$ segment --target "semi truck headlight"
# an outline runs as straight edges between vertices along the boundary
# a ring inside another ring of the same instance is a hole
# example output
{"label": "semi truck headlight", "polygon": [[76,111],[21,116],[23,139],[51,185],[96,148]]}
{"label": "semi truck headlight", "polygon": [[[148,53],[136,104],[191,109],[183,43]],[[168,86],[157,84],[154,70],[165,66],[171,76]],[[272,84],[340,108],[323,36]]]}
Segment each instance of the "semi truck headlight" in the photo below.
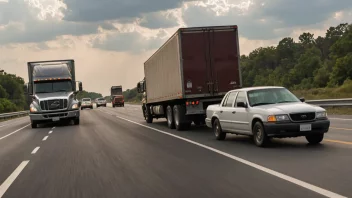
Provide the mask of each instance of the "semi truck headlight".
{"label": "semi truck headlight", "polygon": [[33,107],[35,106],[30,106],[30,112],[37,112],[38,111],[37,108]]}
{"label": "semi truck headlight", "polygon": [[78,104],[73,104],[72,107],[72,109],[78,109]]}

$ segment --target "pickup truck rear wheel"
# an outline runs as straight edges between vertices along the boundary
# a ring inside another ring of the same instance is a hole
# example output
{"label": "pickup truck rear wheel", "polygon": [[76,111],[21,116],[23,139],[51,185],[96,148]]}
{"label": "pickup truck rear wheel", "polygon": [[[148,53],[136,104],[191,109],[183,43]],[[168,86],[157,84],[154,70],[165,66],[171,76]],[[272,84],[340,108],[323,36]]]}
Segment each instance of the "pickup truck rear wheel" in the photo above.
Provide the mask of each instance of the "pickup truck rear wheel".
{"label": "pickup truck rear wheel", "polygon": [[216,119],[213,124],[213,129],[215,136],[217,140],[224,140],[226,137],[226,133],[223,132],[219,121],[220,120]]}
{"label": "pickup truck rear wheel", "polygon": [[167,118],[167,123],[169,128],[171,129],[175,129],[175,121],[173,111],[171,106],[167,106],[167,113],[166,111],[167,115],[166,114]]}
{"label": "pickup truck rear wheel", "polygon": [[266,134],[266,133],[264,129],[263,124],[261,122],[257,121],[254,125],[252,130],[253,134],[254,141],[256,145],[260,147],[264,147],[268,144],[270,140]]}
{"label": "pickup truck rear wheel", "polygon": [[324,134],[315,134],[313,135],[307,135],[306,137],[307,141],[311,144],[318,144],[323,140],[324,136]]}

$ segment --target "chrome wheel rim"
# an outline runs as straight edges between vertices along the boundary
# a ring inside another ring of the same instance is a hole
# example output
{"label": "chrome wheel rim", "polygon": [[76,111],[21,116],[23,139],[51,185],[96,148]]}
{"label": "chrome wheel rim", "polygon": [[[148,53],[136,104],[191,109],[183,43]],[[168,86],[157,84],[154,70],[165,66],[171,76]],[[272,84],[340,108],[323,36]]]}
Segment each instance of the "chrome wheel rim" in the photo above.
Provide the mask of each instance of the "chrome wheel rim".
{"label": "chrome wheel rim", "polygon": [[220,128],[218,124],[215,124],[215,132],[216,136],[219,136],[220,132]]}
{"label": "chrome wheel rim", "polygon": [[260,143],[262,138],[263,134],[262,130],[258,127],[256,127],[256,140],[259,144]]}

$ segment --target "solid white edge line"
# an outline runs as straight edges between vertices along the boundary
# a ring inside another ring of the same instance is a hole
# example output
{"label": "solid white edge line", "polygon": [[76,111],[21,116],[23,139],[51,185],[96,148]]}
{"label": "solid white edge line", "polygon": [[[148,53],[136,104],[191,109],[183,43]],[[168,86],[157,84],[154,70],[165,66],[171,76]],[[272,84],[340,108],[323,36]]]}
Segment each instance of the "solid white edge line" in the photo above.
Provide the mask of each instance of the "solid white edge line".
{"label": "solid white edge line", "polygon": [[31,154],[35,154],[39,149],[41,147],[36,147],[31,153]]}
{"label": "solid white edge line", "polygon": [[25,128],[29,126],[30,124],[27,125],[21,128],[16,130],[16,131],[10,133],[2,137],[0,137],[0,141],[1,140],[7,137],[16,133]]}
{"label": "solid white edge line", "polygon": [[29,162],[29,160],[27,161],[23,161],[14,171],[1,185],[0,188],[0,198],[2,198],[5,193],[10,186],[15,180],[26,166]]}
{"label": "solid white edge line", "polygon": [[24,120],[29,118],[25,117],[22,117],[24,118],[20,118],[12,119],[7,121],[1,122],[0,123],[4,124],[2,125],[0,125],[0,128],[6,126],[10,125],[14,123],[19,123],[17,122],[24,121]]}
{"label": "solid white edge line", "polygon": [[352,119],[338,118],[331,118],[329,117],[330,120],[338,120],[347,121],[351,121]]}
{"label": "solid white edge line", "polygon": [[47,140],[48,136],[45,136],[42,141],[43,141]]}
{"label": "solid white edge line", "polygon": [[342,198],[347,198],[347,197],[340,195],[322,188],[313,185],[308,183],[289,176],[262,166],[251,162],[241,158],[235,156],[224,152],[205,145],[199,143],[179,136],[170,133],[157,129],[144,125],[128,119],[119,116],[115,116],[118,118],[135,124],[155,131],[174,137],[190,143],[196,145],[214,152],[229,158],[247,165],[282,179],[295,184],[312,191],[327,197]]}

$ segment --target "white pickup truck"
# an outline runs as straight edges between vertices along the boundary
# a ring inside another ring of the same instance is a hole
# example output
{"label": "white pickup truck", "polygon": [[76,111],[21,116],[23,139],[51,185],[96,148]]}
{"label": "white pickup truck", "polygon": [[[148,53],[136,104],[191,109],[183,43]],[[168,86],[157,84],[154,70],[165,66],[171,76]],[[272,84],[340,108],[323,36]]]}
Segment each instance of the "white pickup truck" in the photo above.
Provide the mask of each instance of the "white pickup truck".
{"label": "white pickup truck", "polygon": [[224,97],[221,103],[216,105],[211,105],[207,107],[206,118],[206,122],[207,126],[213,129],[217,140],[224,140],[227,133],[252,136],[256,145],[262,147],[266,145],[270,140],[270,138],[281,138],[305,136],[308,142],[312,144],[318,144],[324,139],[324,133],[328,132],[330,126],[330,122],[327,116],[326,110],[320,107],[308,104],[304,102],[304,98],[299,99],[284,87],[268,86],[266,87],[256,87],[246,88],[229,91]]}

